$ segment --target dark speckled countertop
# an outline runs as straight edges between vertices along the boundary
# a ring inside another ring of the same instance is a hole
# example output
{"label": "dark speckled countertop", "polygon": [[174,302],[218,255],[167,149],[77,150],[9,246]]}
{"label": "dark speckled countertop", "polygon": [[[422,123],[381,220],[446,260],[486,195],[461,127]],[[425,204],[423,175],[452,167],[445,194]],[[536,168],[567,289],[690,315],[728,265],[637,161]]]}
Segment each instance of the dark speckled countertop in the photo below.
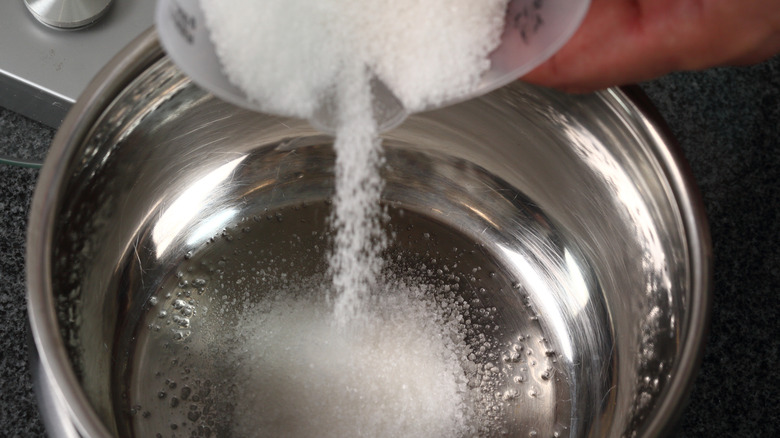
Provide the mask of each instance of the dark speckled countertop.
{"label": "dark speckled countertop", "polygon": [[[780,437],[780,375],[777,371],[780,340],[780,184],[780,56],[769,61],[753,67],[714,69],[702,72],[673,74],[642,85],[676,136],[690,164],[703,196],[711,228],[714,253],[714,282],[711,332],[700,371],[676,435],[680,437]],[[44,435],[29,373],[24,275],[25,234],[31,197],[38,174],[37,170],[0,164],[0,389],[0,436],[21,437]],[[0,107],[0,154],[36,160],[45,156],[54,131]]]}

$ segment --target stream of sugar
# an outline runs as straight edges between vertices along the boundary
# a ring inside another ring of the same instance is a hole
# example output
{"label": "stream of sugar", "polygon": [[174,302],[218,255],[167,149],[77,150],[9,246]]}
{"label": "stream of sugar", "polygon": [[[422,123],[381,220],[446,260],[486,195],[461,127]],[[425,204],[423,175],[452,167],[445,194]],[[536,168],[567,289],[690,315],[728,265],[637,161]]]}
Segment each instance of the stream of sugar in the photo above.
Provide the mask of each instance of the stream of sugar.
{"label": "stream of sugar", "polygon": [[[381,141],[373,111],[372,80],[379,79],[411,113],[469,94],[490,65],[488,56],[500,40],[507,0],[398,0],[391,2],[367,2],[363,0],[234,0],[228,6],[222,0],[200,0],[218,54],[228,77],[267,112],[310,119],[326,104],[335,109],[335,190],[331,223],[334,235],[329,261],[332,284],[328,311],[308,300],[284,299],[275,301],[275,309],[242,324],[251,348],[249,373],[245,376],[255,404],[275,404],[278,408],[261,423],[285,436],[455,436],[467,434],[469,388],[465,386],[466,348],[459,324],[431,324],[441,319],[415,285],[392,291],[382,279],[382,251],[388,243],[382,231]],[[346,419],[329,432],[311,429],[327,418]],[[328,393],[328,403],[306,404],[306,400],[321,400]]]}

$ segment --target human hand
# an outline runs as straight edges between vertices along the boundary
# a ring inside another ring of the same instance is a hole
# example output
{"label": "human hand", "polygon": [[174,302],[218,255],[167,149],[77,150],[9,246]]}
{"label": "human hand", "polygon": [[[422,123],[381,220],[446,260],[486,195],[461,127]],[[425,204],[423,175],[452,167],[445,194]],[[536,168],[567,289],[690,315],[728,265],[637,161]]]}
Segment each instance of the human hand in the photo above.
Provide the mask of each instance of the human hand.
{"label": "human hand", "polygon": [[780,52],[780,0],[594,0],[581,26],[568,43],[549,60],[521,79],[525,81],[573,92],[584,92],[651,79],[673,71],[696,70],[723,65],[745,65],[760,62]]}

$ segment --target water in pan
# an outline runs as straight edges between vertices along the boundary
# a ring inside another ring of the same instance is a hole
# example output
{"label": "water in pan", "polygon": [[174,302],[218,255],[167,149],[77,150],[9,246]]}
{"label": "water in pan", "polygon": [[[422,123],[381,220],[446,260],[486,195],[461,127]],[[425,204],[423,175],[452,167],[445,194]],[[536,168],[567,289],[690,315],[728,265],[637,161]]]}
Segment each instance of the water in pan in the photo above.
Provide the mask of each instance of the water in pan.
{"label": "water in pan", "polygon": [[451,436],[453,432],[468,436],[538,436],[568,435],[571,401],[569,374],[524,288],[485,246],[451,227],[418,212],[389,207],[387,229],[393,242],[385,254],[387,276],[372,306],[377,310],[356,337],[346,339],[328,322],[327,259],[328,241],[326,220],[330,207],[325,201],[283,208],[242,220],[184,258],[149,299],[137,327],[129,364],[129,380],[120,380],[122,418],[134,436],[271,436],[280,434],[304,436],[397,435]]}

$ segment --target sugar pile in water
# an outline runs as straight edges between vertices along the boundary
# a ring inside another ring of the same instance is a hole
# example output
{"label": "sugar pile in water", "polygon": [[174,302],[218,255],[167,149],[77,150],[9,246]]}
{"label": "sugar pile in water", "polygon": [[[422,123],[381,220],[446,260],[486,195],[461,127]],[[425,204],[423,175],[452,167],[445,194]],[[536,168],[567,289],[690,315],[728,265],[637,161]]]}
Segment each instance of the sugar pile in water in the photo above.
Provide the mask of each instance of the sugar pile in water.
{"label": "sugar pile in water", "polygon": [[[296,422],[307,416],[342,415],[357,408],[347,423],[357,428],[351,433],[337,427],[343,435],[354,435],[367,426],[374,436],[395,436],[428,431],[425,436],[460,436],[467,394],[458,381],[457,367],[462,367],[451,343],[441,344],[442,331],[422,322],[426,318],[414,310],[419,304],[405,301],[405,318],[396,329],[381,318],[382,327],[371,321],[377,317],[377,303],[370,300],[371,291],[387,289],[378,280],[384,266],[380,255],[387,242],[382,234],[380,198],[383,186],[379,171],[382,163],[381,142],[372,110],[372,80],[376,78],[391,90],[410,113],[470,94],[489,65],[488,55],[499,43],[507,0],[399,0],[391,2],[367,2],[363,0],[238,0],[232,1],[200,0],[218,54],[228,77],[264,110],[276,114],[311,119],[323,106],[335,110],[336,140],[335,192],[331,222],[335,233],[333,250],[329,260],[334,291],[331,313],[314,315],[308,305],[287,304],[272,318],[265,318],[262,326],[275,326],[296,335],[250,339],[252,348],[285,351],[333,372],[342,364],[350,376],[361,375],[360,386],[374,387],[385,396],[370,398],[383,405],[364,405],[344,392],[326,404],[304,405],[296,403],[286,408],[299,409]],[[431,381],[436,391],[400,390],[396,385],[424,385],[415,379],[422,369],[432,370]],[[329,391],[335,388],[304,377],[298,391]],[[375,357],[388,357],[383,349],[392,352],[394,371],[375,366]],[[402,414],[408,429],[381,429]],[[248,368],[261,374],[274,366],[255,354],[255,360],[265,365]],[[417,402],[424,403],[415,411],[406,409],[396,412],[387,406],[402,406]],[[281,390],[282,381],[294,385],[290,379],[266,381]],[[438,430],[433,424],[442,419],[449,426]],[[367,409],[373,409],[380,414],[359,416]],[[416,349],[409,333],[421,342]],[[271,402],[258,395],[257,402]],[[349,330],[359,322],[361,329]],[[415,391],[423,400],[410,396]]]}
{"label": "sugar pile in water", "polygon": [[331,310],[325,301],[317,299],[317,292],[323,286],[314,282],[300,282],[281,291],[267,291],[264,299],[243,312],[237,338],[243,350],[236,356],[241,363],[237,376],[243,389],[238,394],[237,403],[249,410],[236,417],[236,432],[242,436],[342,437],[359,436],[386,437],[415,436],[438,437],[474,436],[479,426],[474,424],[468,383],[471,376],[464,370],[463,361],[470,351],[463,338],[463,322],[457,319],[456,300],[434,301],[428,285],[390,282],[384,294],[375,298],[366,313],[371,316],[359,331],[345,332],[333,324]]}

